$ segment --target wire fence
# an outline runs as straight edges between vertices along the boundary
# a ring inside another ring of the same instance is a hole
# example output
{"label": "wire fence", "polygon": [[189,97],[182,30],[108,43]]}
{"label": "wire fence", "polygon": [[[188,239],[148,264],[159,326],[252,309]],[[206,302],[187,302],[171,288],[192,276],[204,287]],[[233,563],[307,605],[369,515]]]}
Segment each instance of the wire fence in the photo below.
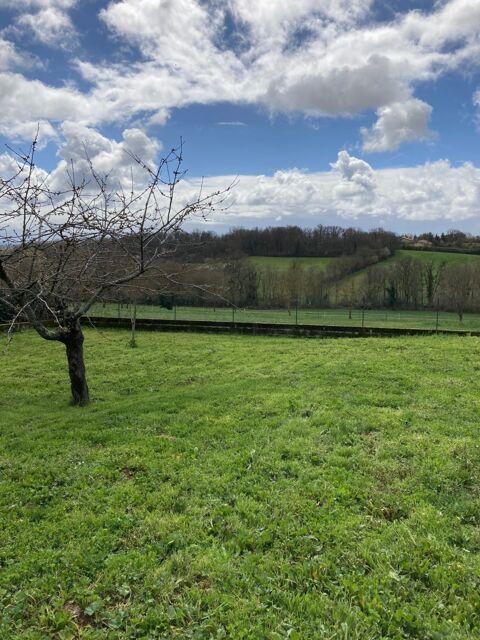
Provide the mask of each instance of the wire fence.
{"label": "wire fence", "polygon": [[415,329],[480,331],[480,314],[466,313],[460,318],[458,313],[439,311],[376,310],[370,309],[308,309],[304,308],[276,309],[266,309],[246,308],[174,306],[170,309],[154,305],[136,305],[121,303],[98,303],[91,308],[89,315],[97,317],[130,319],[135,308],[137,319],[190,320],[218,322],[283,324],[292,325],[319,325],[376,328],[410,328]]}

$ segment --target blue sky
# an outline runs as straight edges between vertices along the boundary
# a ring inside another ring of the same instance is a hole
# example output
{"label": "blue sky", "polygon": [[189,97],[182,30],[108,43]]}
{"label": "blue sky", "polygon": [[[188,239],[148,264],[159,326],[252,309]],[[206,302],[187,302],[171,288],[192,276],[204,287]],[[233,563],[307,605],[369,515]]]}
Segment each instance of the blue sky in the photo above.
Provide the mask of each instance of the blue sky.
{"label": "blue sky", "polygon": [[[185,140],[185,164],[193,185],[203,175],[212,188],[222,187],[234,176],[239,176],[228,213],[219,214],[207,223],[213,228],[278,224],[337,224],[371,228],[381,225],[401,232],[460,228],[480,234],[480,160],[479,141],[480,79],[480,2],[474,0],[429,1],[309,0],[49,0],[0,0],[0,143],[21,146],[27,144],[40,124],[39,165],[59,178],[70,159],[80,163],[85,146],[95,165],[123,179],[126,151],[130,148],[152,162],[181,138]],[[0,169],[8,171],[7,152],[0,155]]]}

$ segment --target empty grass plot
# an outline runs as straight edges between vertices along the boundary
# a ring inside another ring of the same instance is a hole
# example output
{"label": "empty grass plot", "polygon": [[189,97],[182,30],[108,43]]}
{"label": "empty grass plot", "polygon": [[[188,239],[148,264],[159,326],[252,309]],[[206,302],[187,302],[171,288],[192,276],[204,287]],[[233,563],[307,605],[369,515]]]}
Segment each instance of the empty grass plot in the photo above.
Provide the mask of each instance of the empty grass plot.
{"label": "empty grass plot", "polygon": [[472,640],[480,637],[480,514],[479,376],[480,344],[477,339],[445,337],[337,340],[138,333],[136,350],[129,347],[130,332],[87,330],[86,359],[92,402],[85,408],[69,407],[68,377],[60,344],[48,348],[33,332],[18,333],[1,359],[3,373],[0,400],[0,504],[2,524],[0,535],[0,637],[11,640],[55,638],[126,639],[138,638],[329,639],[406,638]]}

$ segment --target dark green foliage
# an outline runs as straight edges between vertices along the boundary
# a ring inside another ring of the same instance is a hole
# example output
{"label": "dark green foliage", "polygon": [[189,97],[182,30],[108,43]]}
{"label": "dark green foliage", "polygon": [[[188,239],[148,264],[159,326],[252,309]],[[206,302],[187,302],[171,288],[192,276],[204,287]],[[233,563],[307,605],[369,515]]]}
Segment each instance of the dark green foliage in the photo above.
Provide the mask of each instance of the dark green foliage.
{"label": "dark green foliage", "polygon": [[386,289],[387,297],[387,307],[391,308],[395,308],[397,300],[397,290],[394,283],[389,283]]}
{"label": "dark green foliage", "polygon": [[174,299],[172,295],[168,294],[161,294],[159,297],[158,302],[159,306],[166,309],[171,310],[173,309],[174,303]]}

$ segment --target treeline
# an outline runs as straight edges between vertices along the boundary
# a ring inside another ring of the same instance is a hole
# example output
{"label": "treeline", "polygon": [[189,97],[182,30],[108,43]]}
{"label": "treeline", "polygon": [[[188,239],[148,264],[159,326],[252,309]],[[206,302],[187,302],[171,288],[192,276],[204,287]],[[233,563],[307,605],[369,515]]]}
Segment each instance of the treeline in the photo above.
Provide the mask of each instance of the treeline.
{"label": "treeline", "polygon": [[405,257],[372,267],[388,256],[364,252],[332,260],[323,270],[317,267],[306,267],[299,261],[291,260],[287,269],[257,266],[250,259],[245,259],[191,266],[178,263],[175,282],[155,283],[155,288],[144,281],[143,287],[119,292],[119,300],[163,305],[226,306],[270,308],[290,308],[295,307],[326,308],[330,307],[443,310],[456,312],[461,320],[465,312],[480,312],[480,263],[451,263]]}
{"label": "treeline", "polygon": [[250,229],[236,228],[220,236],[212,232],[198,231],[183,234],[179,240],[175,258],[190,262],[209,259],[229,259],[250,256],[283,257],[328,257],[351,256],[363,251],[372,254],[378,254],[387,249],[391,255],[401,244],[401,240],[396,234],[380,229],[365,231],[353,228],[346,229],[336,226],[326,226],[320,225],[313,229],[303,229],[297,226],[258,228]]}
{"label": "treeline", "polygon": [[421,260],[411,257],[404,257],[380,269],[368,270],[347,286],[338,302],[373,308],[436,309],[456,312],[461,320],[465,312],[480,312],[480,261],[468,263],[450,263],[433,260]]}
{"label": "treeline", "polygon": [[452,229],[445,233],[435,234],[428,232],[417,235],[405,236],[401,239],[405,249],[413,248],[412,249],[428,251],[440,251],[459,252],[476,254],[480,254],[480,236],[469,234],[457,229]]}
{"label": "treeline", "polygon": [[385,246],[376,253],[364,246],[360,251],[352,255],[333,259],[323,270],[317,266],[306,267],[294,259],[288,261],[288,268],[255,265],[253,261],[247,258],[199,263],[169,263],[169,270],[175,274],[174,280],[146,277],[141,279],[135,288],[124,287],[116,293],[115,300],[167,305],[205,305],[212,306],[234,305],[240,307],[286,308],[296,305],[321,307],[335,304],[332,290],[347,276],[390,257],[390,250]]}
{"label": "treeline", "polygon": [[[330,307],[442,310],[456,312],[461,321],[465,312],[480,312],[480,263],[451,263],[423,260],[407,257],[372,268],[366,268],[368,262],[361,267],[349,257],[333,260],[323,271],[311,267],[307,268],[294,260],[284,272],[268,268],[256,268],[246,261],[225,266],[227,274],[224,284],[225,293],[237,306],[257,306],[273,308],[288,308],[296,305],[314,308]],[[360,268],[364,269],[360,274],[352,275]]]}

